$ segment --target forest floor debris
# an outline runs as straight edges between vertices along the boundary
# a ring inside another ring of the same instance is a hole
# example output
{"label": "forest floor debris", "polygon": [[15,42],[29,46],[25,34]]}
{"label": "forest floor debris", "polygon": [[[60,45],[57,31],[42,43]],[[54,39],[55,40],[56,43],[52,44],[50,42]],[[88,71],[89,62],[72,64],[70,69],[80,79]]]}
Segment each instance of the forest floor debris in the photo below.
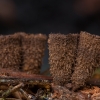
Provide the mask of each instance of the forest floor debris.
{"label": "forest floor debris", "polygon": [[[48,76],[40,75],[32,75],[34,74],[30,75],[25,73],[24,72],[16,72],[12,73],[11,71],[8,71],[7,75],[9,76],[4,75],[2,76],[1,74],[0,79],[0,100],[100,100],[100,87],[98,86],[89,86],[82,88],[75,92],[72,91],[66,87],[61,86],[57,85],[56,86],[53,82],[52,84],[52,77]],[[20,79],[19,77],[18,73],[20,73]],[[4,72],[4,69],[3,70]]]}

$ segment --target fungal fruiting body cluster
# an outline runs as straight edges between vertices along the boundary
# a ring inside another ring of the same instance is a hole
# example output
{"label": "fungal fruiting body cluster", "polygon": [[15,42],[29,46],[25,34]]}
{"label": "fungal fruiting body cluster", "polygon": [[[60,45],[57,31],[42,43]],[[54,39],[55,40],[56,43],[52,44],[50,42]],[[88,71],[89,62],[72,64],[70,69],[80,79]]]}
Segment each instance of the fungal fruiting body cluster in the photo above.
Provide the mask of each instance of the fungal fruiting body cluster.
{"label": "fungal fruiting body cluster", "polygon": [[15,71],[19,71],[35,74],[39,74],[40,72],[40,68],[42,64],[42,60],[44,53],[46,41],[46,35],[40,34],[27,34],[23,32],[17,32],[19,33],[15,33],[15,34],[2,36],[1,34],[0,39],[0,68],[7,68]]}
{"label": "fungal fruiting body cluster", "polygon": [[81,32],[80,34],[80,38],[79,42],[77,55],[76,59],[75,70],[72,76],[72,82],[74,87],[73,88],[74,90],[80,87],[80,86],[84,86],[86,81],[90,78],[91,78],[92,75],[96,68],[97,67],[100,65],[100,62],[98,62],[100,59],[98,56],[99,56],[100,48],[100,37],[98,36],[92,35],[88,33],[84,32]]}
{"label": "fungal fruiting body cluster", "polygon": [[[65,35],[60,33],[56,34],[53,33],[49,34],[48,44],[49,54],[50,72],[53,78],[53,81],[55,84],[65,86],[70,84],[71,86],[69,87],[73,90],[76,90],[81,87],[85,85],[86,81],[91,77],[96,68],[100,66],[100,36],[89,34],[91,33],[84,32],[80,32],[80,34],[70,34],[72,33]],[[46,35],[40,34],[27,34],[23,32],[19,32],[11,35],[0,36],[0,68],[6,68],[10,69],[14,71],[18,71],[25,72],[31,74],[40,74],[40,70],[42,63],[42,59],[44,54],[45,46],[47,38]]]}
{"label": "fungal fruiting body cluster", "polygon": [[53,75],[53,80],[55,84],[60,85],[64,85],[70,83],[72,83],[72,90],[76,90],[82,86],[84,86],[86,82],[92,75],[94,71],[100,64],[100,52],[99,54],[100,48],[100,37],[86,32],[80,32],[80,34],[69,34],[65,35],[61,34],[51,34],[50,33],[48,42],[49,48],[49,56],[50,70],[52,77]]}

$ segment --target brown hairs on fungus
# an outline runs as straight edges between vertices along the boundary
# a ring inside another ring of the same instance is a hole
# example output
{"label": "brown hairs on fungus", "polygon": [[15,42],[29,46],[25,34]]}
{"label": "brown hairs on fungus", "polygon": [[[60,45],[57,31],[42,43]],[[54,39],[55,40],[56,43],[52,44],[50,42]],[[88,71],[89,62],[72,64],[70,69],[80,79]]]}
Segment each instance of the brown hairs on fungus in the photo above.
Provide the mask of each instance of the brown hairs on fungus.
{"label": "brown hairs on fungus", "polygon": [[96,67],[98,67],[100,64],[100,52],[99,54],[100,50],[100,36],[92,35],[86,32],[82,32],[81,31],[80,36],[79,42],[77,55],[76,60],[76,64],[74,74],[73,72],[72,78],[73,90],[76,90],[82,86],[84,86],[86,81],[91,77]]}
{"label": "brown hairs on fungus", "polygon": [[22,38],[22,48],[23,62],[22,71],[33,74],[39,74],[40,73],[40,69],[42,64],[42,60],[44,53],[46,43],[46,39],[47,39],[46,35],[40,34],[26,34],[24,35],[23,33]]}
{"label": "brown hairs on fungus", "polygon": [[0,38],[0,68],[7,68],[12,70],[17,71],[19,70],[21,61],[20,58],[20,50],[21,52],[20,43],[20,39],[19,35],[15,34],[11,34],[13,35],[1,35]]}
{"label": "brown hairs on fungus", "polygon": [[50,68],[50,72],[53,77],[53,80],[55,84],[59,85],[63,85],[68,83],[69,81],[70,83],[70,80],[72,72],[73,66],[75,62],[74,61],[76,53],[77,43],[78,34],[70,34],[66,35],[58,33],[59,34],[55,34],[51,33],[53,34],[49,34],[48,44],[49,48],[49,58]]}

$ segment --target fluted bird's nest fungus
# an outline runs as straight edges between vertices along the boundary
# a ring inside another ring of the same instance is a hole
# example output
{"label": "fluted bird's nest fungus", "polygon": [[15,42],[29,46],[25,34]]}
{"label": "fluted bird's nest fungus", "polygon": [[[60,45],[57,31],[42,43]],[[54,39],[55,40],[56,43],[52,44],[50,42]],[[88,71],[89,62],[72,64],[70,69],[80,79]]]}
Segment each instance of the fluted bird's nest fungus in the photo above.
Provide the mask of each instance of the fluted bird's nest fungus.
{"label": "fluted bird's nest fungus", "polygon": [[[80,32],[80,34],[68,34],[66,35],[58,33],[59,34],[53,34],[53,33],[49,35],[48,46],[49,44],[49,55],[50,71],[53,78],[53,83],[56,85],[62,86],[62,87],[67,89],[71,92],[68,96],[70,97],[64,96],[62,96],[63,94],[61,91],[61,89],[58,89],[59,93],[60,91],[61,93],[59,97],[61,97],[57,100],[92,100],[98,100],[93,97],[97,95],[95,93],[96,89],[99,89],[99,87],[92,90],[92,86],[87,88],[87,92],[90,87],[92,91],[95,91],[90,95],[86,93],[81,92],[81,90],[84,91],[84,87],[87,87],[87,83],[88,83],[97,67],[99,67],[100,65],[100,36],[89,34],[91,33],[84,32]],[[66,91],[65,95],[68,93]],[[99,96],[99,92],[98,90],[98,94]],[[88,84],[89,86],[91,85],[89,84]],[[85,96],[86,95],[88,96]]]}
{"label": "fluted bird's nest fungus", "polygon": [[42,59],[44,54],[45,49],[45,45],[47,41],[47,36],[42,34],[27,34],[23,32],[19,32],[19,33],[12,34],[12,35],[0,36],[0,100],[100,100],[100,89],[99,87],[100,81],[95,79],[91,78],[96,68],[100,66],[100,36],[90,34],[90,33],[85,32],[81,32],[78,34],[71,34],[71,33],[66,35],[59,33],[55,34],[53,33],[49,34],[48,41],[49,56],[50,72],[51,76],[49,76],[41,75],[40,71],[42,63]]}

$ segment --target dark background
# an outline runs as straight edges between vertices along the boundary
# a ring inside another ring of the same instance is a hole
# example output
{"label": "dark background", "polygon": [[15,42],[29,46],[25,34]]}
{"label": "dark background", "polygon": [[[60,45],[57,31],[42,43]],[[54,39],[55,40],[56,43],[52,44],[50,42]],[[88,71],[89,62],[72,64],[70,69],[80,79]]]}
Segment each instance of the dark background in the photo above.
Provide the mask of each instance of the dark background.
{"label": "dark background", "polygon": [[[48,35],[48,34],[52,32],[56,33],[59,32],[63,34],[74,33],[78,33],[81,31],[86,31],[92,33],[90,34],[95,34],[99,35],[100,31],[100,0],[0,0],[0,34],[10,34],[21,31],[29,33],[43,33]],[[49,67],[48,60],[48,49],[46,49],[44,58],[43,63],[42,71],[43,71]]]}

